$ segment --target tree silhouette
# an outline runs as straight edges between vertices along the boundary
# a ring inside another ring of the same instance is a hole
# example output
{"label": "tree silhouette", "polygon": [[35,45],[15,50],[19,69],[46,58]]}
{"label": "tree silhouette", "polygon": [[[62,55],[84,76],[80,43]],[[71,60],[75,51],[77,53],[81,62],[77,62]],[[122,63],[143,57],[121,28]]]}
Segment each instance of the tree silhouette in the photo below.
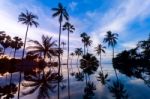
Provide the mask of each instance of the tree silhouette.
{"label": "tree silhouette", "polygon": [[75,75],[76,80],[79,81],[83,81],[84,79],[84,73],[82,72],[77,72]]}
{"label": "tree silhouette", "polygon": [[[113,33],[110,31],[109,30],[105,36],[105,37],[103,41],[104,43],[108,43],[109,44],[107,45],[112,47],[112,61],[114,58],[114,48],[117,43],[117,41],[118,37],[117,39],[118,35],[117,33]],[[117,73],[114,65],[113,66],[116,76],[117,80],[118,78]]]}
{"label": "tree silhouette", "polygon": [[69,54],[72,56],[71,59],[71,64],[70,62],[71,68],[71,72],[72,70],[71,75],[74,76],[74,74],[72,64],[73,57],[75,54],[73,52]]}
{"label": "tree silhouette", "polygon": [[88,46],[91,46],[92,42],[92,39],[91,41],[90,36],[86,36],[88,37],[85,37],[85,46],[87,49],[87,54],[88,52]]}
{"label": "tree silhouette", "polygon": [[63,26],[63,30],[67,30],[68,34],[68,44],[67,57],[67,64],[68,78],[68,93],[69,99],[70,99],[70,87],[69,74],[69,65],[68,67],[69,63],[69,50],[70,52],[69,47],[69,43],[70,39],[69,41],[70,33],[74,33],[73,32],[75,29],[73,25],[72,25],[68,22],[66,22]]}
{"label": "tree silhouette", "polygon": [[83,52],[82,49],[83,48],[77,48],[75,49],[75,53],[77,56],[77,64],[78,74],[80,72],[78,64],[79,56],[81,56]]}
{"label": "tree silhouette", "polygon": [[86,99],[91,99],[92,96],[94,96],[94,92],[92,91],[96,90],[96,87],[93,82],[88,82],[85,88],[84,89],[84,94],[83,98]]}
{"label": "tree silhouette", "polygon": [[23,86],[26,87],[30,87],[30,90],[26,91],[27,92],[22,92],[23,95],[26,95],[34,93],[37,89],[39,89],[37,97],[37,99],[45,99],[50,98],[50,92],[54,92],[54,88],[57,86],[53,83],[51,82],[57,80],[55,79],[53,74],[49,71],[50,72],[47,72],[44,76],[43,74],[42,79],[40,76],[40,78],[35,76],[34,78],[33,76],[28,79],[27,82],[22,83]]}
{"label": "tree silhouette", "polygon": [[128,97],[127,90],[125,89],[123,84],[119,81],[115,81],[115,83],[114,81],[112,87],[110,84],[108,87],[109,91],[113,94],[113,98],[114,97],[117,99],[128,99]]}
{"label": "tree silhouette", "polygon": [[97,47],[95,47],[95,52],[96,50],[97,55],[99,55],[99,60],[100,58],[99,62],[99,66],[101,67],[101,72],[103,72],[101,62],[101,54],[104,53],[105,53],[105,48],[107,47],[105,47],[100,44],[99,43]]}
{"label": "tree silhouette", "polygon": [[[94,56],[91,54],[87,53],[86,55],[83,55],[82,59],[80,61],[80,67],[86,75],[86,76],[89,75],[93,74],[96,70],[97,72],[98,66],[99,66],[98,61],[95,56]],[[86,78],[86,85],[87,83],[87,76]]]}
{"label": "tree silhouette", "polygon": [[[10,85],[7,85],[3,87],[0,87],[0,98],[4,99],[7,99],[14,98],[14,95],[17,91],[17,86],[15,84],[11,83]],[[3,97],[4,98],[2,98],[2,97]]]}
{"label": "tree silhouette", "polygon": [[101,82],[102,85],[104,85],[111,80],[108,79],[108,73],[104,74],[103,72],[99,72],[97,79],[97,80]]}
{"label": "tree silhouette", "polygon": [[85,41],[86,43],[85,38],[87,37],[87,33],[84,32],[80,34],[80,36],[82,39],[82,41],[84,45],[84,53],[83,53],[85,56]]}
{"label": "tree silhouette", "polygon": [[20,49],[23,45],[22,39],[16,36],[15,36],[12,41],[11,46],[14,50],[14,57],[15,59],[16,51]]}
{"label": "tree silhouette", "polygon": [[[20,22],[23,24],[25,24],[27,27],[25,35],[24,43],[22,55],[22,60],[24,57],[24,55],[26,44],[27,35],[29,27],[33,26],[34,25],[36,27],[39,25],[38,22],[35,21],[39,18],[38,17],[27,10],[26,9],[26,13],[23,13],[23,12],[19,15],[18,20]],[[20,71],[19,84],[18,97],[18,99],[19,99],[20,88],[21,78],[21,73]]]}
{"label": "tree silhouette", "polygon": [[[60,17],[58,18],[59,24],[59,36],[58,45],[58,49],[60,49],[60,44],[61,40],[60,42],[61,38],[61,33],[62,23],[64,18],[67,20],[69,20],[69,16],[65,8],[66,7],[62,7],[64,6],[60,3],[58,3],[58,7],[56,8],[52,8],[52,12],[53,10],[54,12],[52,16],[55,17]],[[60,57],[60,53],[58,57],[59,65],[58,73],[60,76],[60,69],[61,65],[59,64],[61,64]],[[59,87],[58,88],[58,99],[60,98],[59,95]],[[58,81],[58,87],[59,85],[59,83]]]}
{"label": "tree silhouette", "polygon": [[5,35],[4,38],[4,39],[1,43],[2,47],[3,45],[3,51],[4,49],[3,54],[5,54],[5,50],[9,47],[10,47],[12,41],[10,36],[9,35]]}
{"label": "tree silhouette", "polygon": [[38,42],[40,41],[34,40],[30,40],[28,41],[34,44],[33,46],[29,46],[26,48],[30,51],[27,51],[30,53],[43,55],[44,59],[47,57],[50,58],[53,56],[56,56],[57,54],[57,52],[55,52],[59,49],[56,48],[57,44],[56,46],[56,42],[55,40],[54,42],[52,37],[42,35],[42,43]]}

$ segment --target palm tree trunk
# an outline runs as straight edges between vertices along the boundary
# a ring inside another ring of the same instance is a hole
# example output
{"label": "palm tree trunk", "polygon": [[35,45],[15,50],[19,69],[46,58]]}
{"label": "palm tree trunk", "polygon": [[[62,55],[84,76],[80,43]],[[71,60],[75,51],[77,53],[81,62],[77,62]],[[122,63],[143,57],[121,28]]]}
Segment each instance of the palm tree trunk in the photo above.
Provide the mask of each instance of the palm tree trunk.
{"label": "palm tree trunk", "polygon": [[78,66],[79,54],[77,60],[77,65],[78,73],[80,73],[79,66]]}
{"label": "palm tree trunk", "polygon": [[87,54],[88,52],[88,45],[87,47]]}
{"label": "palm tree trunk", "polygon": [[101,62],[101,52],[100,54],[100,60],[99,65],[101,69],[102,74],[103,72]]}
{"label": "palm tree trunk", "polygon": [[67,66],[68,78],[68,99],[70,99],[70,85],[69,72],[69,65],[68,67],[69,61],[69,33],[70,35],[69,30],[68,28],[68,49],[67,62]]}
{"label": "palm tree trunk", "polygon": [[[23,49],[22,55],[22,59],[23,61],[25,49],[27,36],[28,31],[29,27],[29,23],[27,26],[25,37]],[[20,90],[21,78],[21,70],[19,76],[19,80],[18,93],[18,99],[20,98]]]}
{"label": "palm tree trunk", "polygon": [[73,70],[72,63],[73,57],[72,55],[71,62],[71,68],[73,74]]}
{"label": "palm tree trunk", "polygon": [[85,43],[84,45],[84,56],[85,54]]}
{"label": "palm tree trunk", "polygon": [[[60,76],[60,72],[61,64],[60,57],[60,53],[59,51],[58,62],[59,65],[58,70],[58,76]],[[59,41],[58,48],[60,51],[60,45],[61,33],[61,22],[58,23],[60,23],[59,32]],[[59,92],[60,83],[58,78],[58,99],[60,99],[60,92],[59,94],[60,90]]]}
{"label": "palm tree trunk", "polygon": [[86,84],[87,86],[87,74],[85,73]]}
{"label": "palm tree trunk", "polygon": [[[113,66],[117,80],[118,81],[119,81],[116,69],[114,67],[115,66]],[[114,47],[112,47],[113,51],[113,56],[112,61],[113,63],[114,55]]]}
{"label": "palm tree trunk", "polygon": [[[59,68],[61,69],[60,74],[63,75],[63,73],[62,66]],[[61,62],[62,60],[63,54],[62,56],[61,54]]]}

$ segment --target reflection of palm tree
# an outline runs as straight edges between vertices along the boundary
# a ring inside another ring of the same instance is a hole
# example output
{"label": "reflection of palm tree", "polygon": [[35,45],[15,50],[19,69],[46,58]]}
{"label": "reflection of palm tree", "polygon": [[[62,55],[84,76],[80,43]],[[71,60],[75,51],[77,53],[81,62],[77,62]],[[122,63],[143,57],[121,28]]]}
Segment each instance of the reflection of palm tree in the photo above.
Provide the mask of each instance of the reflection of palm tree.
{"label": "reflection of palm tree", "polygon": [[83,51],[82,52],[82,48],[76,48],[75,53],[77,56],[77,64],[78,74],[80,72],[78,64],[79,56],[82,55]]}
{"label": "reflection of palm tree", "polygon": [[22,39],[16,36],[17,37],[12,38],[14,39],[11,44],[11,47],[14,48],[14,57],[15,59],[16,51],[22,47],[23,45]]}
{"label": "reflection of palm tree", "polygon": [[[19,16],[18,18],[19,22],[23,22],[21,23],[27,25],[27,27],[25,37],[23,49],[22,56],[22,60],[24,57],[24,55],[26,43],[27,35],[29,27],[31,27],[33,24],[36,28],[39,24],[34,20],[38,19],[38,17],[30,12],[29,13],[27,9],[26,13],[24,13],[22,12]],[[20,87],[21,78],[21,74],[20,72],[19,82],[19,86],[18,95],[18,99],[19,99]]]}
{"label": "reflection of palm tree", "polygon": [[2,96],[3,98],[4,99],[9,99],[14,98],[14,95],[17,91],[17,86],[15,84],[11,83],[10,85],[7,85],[2,88],[0,86],[0,99],[1,99]]}
{"label": "reflection of palm tree", "polygon": [[[83,55],[82,59],[80,60],[80,68],[83,69],[83,71],[84,73],[89,75],[93,74],[98,68],[99,65],[98,65],[98,60],[96,59],[96,57],[91,54],[88,53],[86,55]],[[86,84],[87,84],[87,77],[86,77]],[[87,75],[86,75],[87,76]]]}
{"label": "reflection of palm tree", "polygon": [[[58,16],[59,17],[58,21],[59,19],[59,26],[60,24],[59,29],[59,38],[58,47],[60,50],[60,46],[61,34],[61,30],[63,18],[67,19],[66,20],[70,19],[68,18],[68,14],[66,10],[61,3],[58,4],[58,8],[52,8],[53,11],[55,11],[53,15],[51,16],[56,17]],[[60,58],[60,53],[58,57],[59,65],[58,73],[60,76],[60,63],[61,65]],[[59,81],[58,84],[58,99],[60,98],[59,95]]]}
{"label": "reflection of palm tree", "polygon": [[101,62],[101,54],[106,52],[105,51],[104,49],[107,47],[105,47],[100,44],[99,43],[97,47],[95,47],[95,50],[98,56],[99,55],[100,56],[99,65],[101,68],[101,72],[103,72]]}
{"label": "reflection of palm tree", "polygon": [[38,97],[37,99],[45,99],[50,98],[50,91],[53,92],[54,92],[54,87],[55,89],[56,85],[52,84],[52,80],[54,80],[53,77],[54,79],[54,75],[50,72],[49,72],[45,74],[45,77],[44,74],[42,78],[36,77],[30,77],[28,80],[28,82],[25,82],[21,84],[25,87],[30,87],[30,90],[26,91],[28,92],[23,92],[23,95],[26,95],[34,93],[38,88],[39,90],[37,98]]}
{"label": "reflection of palm tree", "polygon": [[109,91],[113,94],[113,98],[114,97],[117,99],[128,99],[128,95],[126,89],[125,89],[123,84],[119,81],[113,82],[113,85],[112,86],[108,86]]}
{"label": "reflection of palm tree", "polygon": [[72,34],[75,29],[73,25],[72,25],[68,22],[66,22],[63,26],[63,30],[67,30],[68,32],[68,47],[67,60],[67,64],[68,78],[68,93],[69,99],[70,99],[70,87],[69,82],[70,84],[69,79],[69,65],[68,67],[69,61],[69,37],[71,36],[69,36],[71,32]]}
{"label": "reflection of palm tree", "polygon": [[84,87],[84,91],[85,95],[84,93],[84,99],[91,99],[92,96],[94,96],[94,92],[92,91],[96,90],[96,87],[93,82],[88,82],[85,88]]}
{"label": "reflection of palm tree", "polygon": [[97,79],[97,80],[101,82],[102,85],[104,85],[109,81],[110,81],[108,78],[108,73],[104,74],[103,72],[99,72]]}
{"label": "reflection of palm tree", "polygon": [[84,79],[84,73],[82,72],[77,72],[75,75],[76,80],[79,81],[83,81]]}
{"label": "reflection of palm tree", "polygon": [[70,55],[72,56],[70,66],[71,64],[71,68],[72,72],[71,75],[74,76],[73,67],[72,66],[72,62],[74,54],[73,51]]}
{"label": "reflection of palm tree", "polygon": [[[117,41],[118,37],[117,39],[118,35],[117,33],[112,33],[110,30],[109,32],[108,30],[107,35],[106,34],[103,42],[107,43],[109,44],[107,45],[112,47],[112,61],[114,58],[114,48],[117,43]],[[118,78],[117,73],[115,67],[113,65],[115,73],[118,80]]]}

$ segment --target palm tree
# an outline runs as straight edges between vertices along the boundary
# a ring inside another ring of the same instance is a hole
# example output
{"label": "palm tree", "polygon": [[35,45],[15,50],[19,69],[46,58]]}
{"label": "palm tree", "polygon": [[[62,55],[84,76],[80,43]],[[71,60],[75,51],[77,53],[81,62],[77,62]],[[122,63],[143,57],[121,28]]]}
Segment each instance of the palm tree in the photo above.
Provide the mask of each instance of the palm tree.
{"label": "palm tree", "polygon": [[14,57],[15,59],[16,51],[20,49],[23,45],[22,39],[16,36],[12,39],[14,39],[11,44],[11,47],[14,48]]}
{"label": "palm tree", "polygon": [[10,47],[10,45],[12,41],[10,36],[9,35],[5,35],[4,38],[4,39],[1,43],[1,44],[3,47],[3,54],[5,54],[5,50],[9,47]]}
{"label": "palm tree", "polygon": [[70,66],[71,64],[71,68],[72,72],[71,75],[74,76],[73,67],[72,66],[72,62],[74,54],[73,52],[69,54],[72,56]]}
{"label": "palm tree", "polygon": [[92,40],[90,40],[90,36],[88,36],[84,38],[85,42],[84,40],[85,44],[84,42],[86,49],[87,47],[87,54],[88,52],[88,46],[91,46],[92,42]]}
{"label": "palm tree", "polygon": [[67,59],[67,63],[68,77],[68,93],[69,99],[70,99],[70,92],[69,79],[69,68],[68,63],[69,65],[69,38],[70,36],[69,35],[71,32],[72,34],[75,29],[73,25],[72,25],[68,22],[66,22],[63,26],[63,30],[67,30],[68,32],[68,48]]}
{"label": "palm tree", "polygon": [[27,9],[25,14],[24,12],[23,14],[23,12],[19,15],[18,20],[20,22],[23,24],[27,25],[27,27],[25,37],[23,49],[22,58],[24,58],[24,55],[26,43],[27,35],[29,27],[33,26],[34,25],[36,27],[38,27],[39,24],[38,23],[36,20],[39,18],[31,12],[30,13]]}
{"label": "palm tree", "polygon": [[99,60],[100,58],[99,62],[99,66],[101,67],[101,72],[103,72],[101,64],[101,54],[104,53],[105,53],[105,48],[107,47],[105,47],[100,44],[99,43],[97,47],[95,47],[95,50],[98,56],[99,55],[100,56]]}
{"label": "palm tree", "polygon": [[45,99],[50,98],[50,92],[54,92],[54,88],[57,86],[51,82],[54,81],[55,81],[54,76],[54,74],[49,71],[49,72],[46,73],[44,77],[44,74],[41,79],[41,76],[40,78],[35,76],[36,77],[31,77],[25,82],[21,84],[25,87],[30,87],[30,90],[27,91],[22,93],[24,95],[32,94],[33,93],[38,89],[39,89],[39,90],[38,94],[37,99]]}
{"label": "palm tree", "polygon": [[[114,58],[114,48],[117,43],[117,41],[118,37],[117,39],[118,35],[117,33],[113,33],[110,31],[109,30],[105,36],[104,40],[103,41],[104,43],[108,43],[109,44],[107,45],[112,47],[112,61]],[[114,66],[113,67],[116,75],[117,81],[118,79],[118,78],[116,70]]]}
{"label": "palm tree", "polygon": [[[27,35],[29,27],[31,27],[33,25],[36,27],[39,25],[38,22],[35,21],[39,18],[38,17],[27,10],[26,9],[26,13],[23,13],[23,12],[19,15],[18,20],[20,22],[23,24],[25,24],[27,27],[25,35],[24,46],[23,45],[22,59],[24,58],[24,55],[26,43]],[[19,84],[18,95],[18,99],[19,99],[20,88],[21,78],[21,73],[20,71]]]}
{"label": "palm tree", "polygon": [[26,48],[30,51],[27,51],[30,53],[43,55],[44,59],[47,57],[50,58],[53,56],[56,56],[57,52],[56,54],[57,49],[56,46],[57,46],[56,41],[54,41],[53,42],[52,37],[42,35],[42,43],[38,42],[40,41],[34,40],[30,40],[28,41],[34,44],[33,46],[29,46]]}
{"label": "palm tree", "polygon": [[75,49],[75,53],[77,56],[77,64],[78,74],[80,71],[78,65],[79,56],[81,56],[83,52],[82,49],[83,48],[77,48]]}
{"label": "palm tree", "polygon": [[63,47],[61,48],[65,49],[66,42],[65,44],[65,42],[61,42],[61,44]]}
{"label": "palm tree", "polygon": [[[60,50],[60,45],[61,35],[61,31],[63,19],[64,18],[67,20],[69,20],[69,16],[66,10],[61,3],[58,3],[58,8],[52,8],[52,9],[54,12],[52,16],[54,17],[58,17],[56,16],[60,17],[58,18],[59,22],[59,38],[58,47]],[[61,64],[60,57],[60,52],[58,57],[59,65],[58,73],[60,76],[60,69],[61,65],[59,64]],[[59,81],[58,84],[58,99],[60,98],[59,95]]]}
{"label": "palm tree", "polygon": [[84,56],[85,54],[85,41],[86,43],[85,38],[87,37],[87,33],[84,32],[80,34],[80,36],[82,39],[82,41],[84,45]]}

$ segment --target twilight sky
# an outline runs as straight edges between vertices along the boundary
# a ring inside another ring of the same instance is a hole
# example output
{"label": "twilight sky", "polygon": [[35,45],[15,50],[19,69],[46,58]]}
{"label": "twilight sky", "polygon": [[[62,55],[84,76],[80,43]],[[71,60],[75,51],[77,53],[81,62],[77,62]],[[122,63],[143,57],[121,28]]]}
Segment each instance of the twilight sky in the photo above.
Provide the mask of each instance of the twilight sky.
{"label": "twilight sky", "polygon": [[[58,30],[59,26],[57,18],[52,18],[52,13],[51,8],[56,7],[57,7],[58,2],[61,2],[66,8],[70,16],[70,22],[74,25],[76,29],[74,33],[70,35],[71,41],[70,40],[72,52],[76,47],[81,47],[83,46],[81,42],[80,35],[83,32],[85,32],[92,37],[93,43],[91,49],[92,50],[98,43],[102,42],[105,34],[108,30],[110,30],[115,33],[119,34],[118,44],[116,47],[116,51],[117,53],[125,49],[129,49],[134,47],[139,40],[143,40],[147,38],[150,31],[150,0],[0,0],[0,31],[6,31],[6,33],[12,36],[19,36],[23,38],[25,34],[26,26],[21,24],[22,23],[18,23],[18,16],[21,12],[25,12],[27,10],[31,11],[33,13],[39,17],[38,21],[40,25],[38,28],[32,27],[30,29],[28,35],[28,39],[41,40],[41,35],[43,34],[51,36],[56,40],[58,39]],[[67,39],[67,33],[63,31],[62,36],[62,41],[66,41]],[[111,48],[107,49],[107,54],[108,52],[107,58],[110,56]]]}

